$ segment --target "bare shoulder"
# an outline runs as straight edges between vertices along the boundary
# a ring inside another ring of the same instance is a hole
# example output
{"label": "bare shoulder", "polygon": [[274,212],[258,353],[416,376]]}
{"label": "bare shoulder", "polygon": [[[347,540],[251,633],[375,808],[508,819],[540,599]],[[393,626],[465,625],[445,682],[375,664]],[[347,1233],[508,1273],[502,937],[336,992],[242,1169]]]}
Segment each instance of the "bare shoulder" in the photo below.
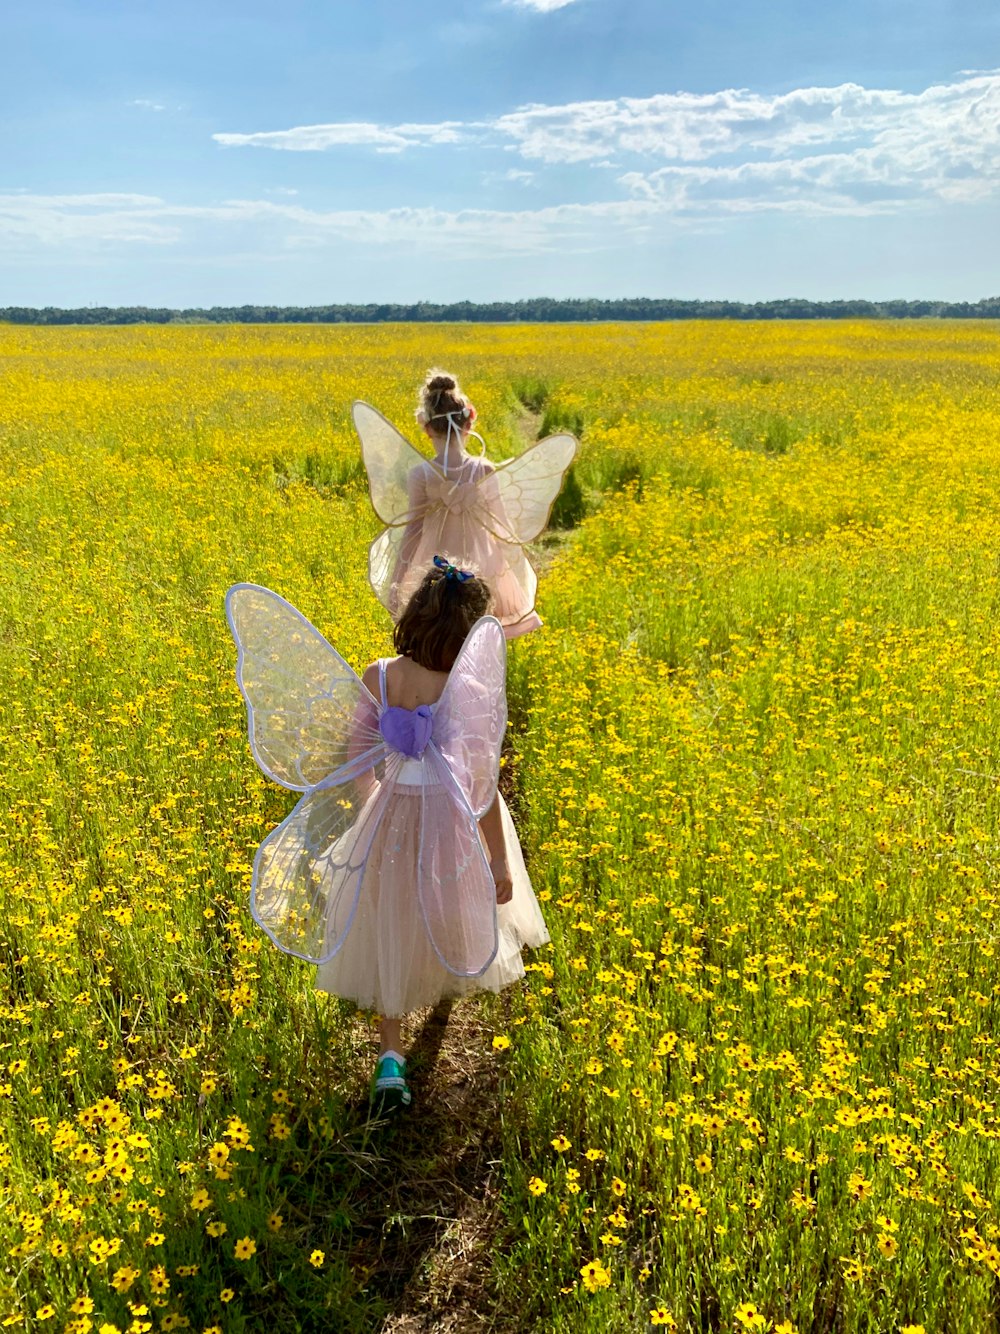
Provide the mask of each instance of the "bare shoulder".
{"label": "bare shoulder", "polygon": [[374,697],[378,699],[379,693],[379,665],[377,660],[367,666],[364,671],[361,678],[363,684]]}

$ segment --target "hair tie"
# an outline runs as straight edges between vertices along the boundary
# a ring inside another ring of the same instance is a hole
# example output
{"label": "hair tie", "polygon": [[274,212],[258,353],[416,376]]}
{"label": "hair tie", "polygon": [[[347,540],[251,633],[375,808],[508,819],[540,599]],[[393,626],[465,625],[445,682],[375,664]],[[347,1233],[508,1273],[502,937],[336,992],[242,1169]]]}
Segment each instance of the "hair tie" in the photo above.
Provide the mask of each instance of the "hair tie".
{"label": "hair tie", "polygon": [[435,555],[432,562],[436,568],[444,572],[447,581],[463,583],[475,577],[473,572],[462,570],[455,566],[439,555]]}

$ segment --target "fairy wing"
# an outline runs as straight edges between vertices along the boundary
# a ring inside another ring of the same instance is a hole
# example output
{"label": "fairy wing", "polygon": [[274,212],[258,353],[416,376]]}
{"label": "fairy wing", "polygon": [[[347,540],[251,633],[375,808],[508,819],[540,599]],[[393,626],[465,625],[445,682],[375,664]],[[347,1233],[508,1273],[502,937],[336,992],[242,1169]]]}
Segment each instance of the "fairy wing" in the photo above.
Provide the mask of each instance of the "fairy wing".
{"label": "fairy wing", "polygon": [[378,706],[355,672],[297,609],[273,591],[254,584],[238,584],[227,590],[226,616],[238,648],[237,679],[247,707],[251,749],[262,771],[274,781],[294,791],[306,791],[349,762],[368,769],[385,750],[378,728]]}
{"label": "fairy wing", "polygon": [[560,491],[565,473],[574,458],[577,448],[577,440],[567,432],[547,437],[526,450],[520,455],[500,464],[481,484],[491,495],[485,503],[506,539],[521,544],[535,540],[545,529],[553,505]]}
{"label": "fairy wing", "polygon": [[431,743],[425,751],[417,874],[418,901],[430,943],[442,965],[459,977],[478,977],[490,966],[498,947],[495,883],[478,823],[496,795],[501,749],[506,723],[505,675],[506,642],[500,622],[489,616],[476,622],[466,639],[435,708]]}
{"label": "fairy wing", "polygon": [[379,785],[347,763],[305,794],[285,821],[262,844],[254,864],[253,916],[283,950],[319,964],[334,955],[344,942],[354,921],[373,847],[380,848],[379,872],[385,873],[385,841],[379,831],[384,820],[392,821],[393,837],[407,846],[407,821],[417,820],[414,864],[391,872],[415,877],[418,903],[429,942],[441,965],[460,978],[478,977],[490,966],[498,948],[495,884],[478,823],[495,796],[506,717],[504,685],[506,644],[500,624],[490,616],[476,623],[466,640],[433,713],[431,740],[420,758],[420,782],[397,783],[405,757],[389,747]]}
{"label": "fairy wing", "polygon": [[255,858],[251,896],[251,914],[280,949],[313,963],[324,963],[340,950],[353,923],[375,835],[383,818],[400,764],[399,756],[390,756],[385,765],[382,784],[334,775],[304,795],[286,819],[262,842]]}
{"label": "fairy wing", "polygon": [[432,742],[445,762],[472,813],[477,820],[489,809],[496,791],[507,712],[505,689],[506,641],[500,622],[490,615],[477,621],[468,634],[435,708]]}
{"label": "fairy wing", "polygon": [[499,947],[495,883],[477,820],[457,785],[452,768],[439,752],[429,747],[424,757],[425,779],[422,792],[416,877],[419,907],[428,939],[440,963],[455,976],[470,978],[481,976],[491,964]]}
{"label": "fairy wing", "polygon": [[429,467],[429,461],[412,446],[388,419],[364,401],[356,400],[352,406],[352,417],[360,440],[363,458],[368,477],[372,505],[379,518],[388,526],[404,524],[416,516],[413,481]]}
{"label": "fairy wing", "polygon": [[379,705],[353,670],[301,613],[277,593],[254,584],[232,586],[226,597],[226,616],[238,647],[237,678],[247,706],[251,748],[263,772],[283,786],[305,793],[289,815],[261,844],[254,861],[250,908],[256,921],[283,951],[320,963],[340,948],[354,918],[370,847],[399,761],[389,756],[379,728]]}
{"label": "fairy wing", "polygon": [[394,620],[398,618],[413,590],[410,585],[422,578],[423,570],[415,576],[415,566],[402,560],[402,551],[407,542],[407,526],[386,526],[369,546],[369,581],[373,591],[381,604],[387,609]]}
{"label": "fairy wing", "polygon": [[478,824],[495,797],[506,717],[505,684],[506,643],[500,623],[490,617],[478,621],[467,637],[433,712],[431,740],[420,758],[421,781],[397,784],[404,759],[400,751],[389,748],[381,783],[374,792],[363,775],[345,780],[343,768],[305,795],[288,818],[261,846],[255,865],[253,915],[283,949],[320,963],[335,954],[345,939],[353,922],[373,847],[379,847],[379,873],[385,873],[386,842],[379,830],[384,819],[392,821],[393,837],[407,847],[406,827],[410,818],[418,820],[413,869],[391,867],[391,874],[415,875],[418,902],[428,939],[440,963],[457,977],[479,977],[495,958],[498,942],[494,880]]}

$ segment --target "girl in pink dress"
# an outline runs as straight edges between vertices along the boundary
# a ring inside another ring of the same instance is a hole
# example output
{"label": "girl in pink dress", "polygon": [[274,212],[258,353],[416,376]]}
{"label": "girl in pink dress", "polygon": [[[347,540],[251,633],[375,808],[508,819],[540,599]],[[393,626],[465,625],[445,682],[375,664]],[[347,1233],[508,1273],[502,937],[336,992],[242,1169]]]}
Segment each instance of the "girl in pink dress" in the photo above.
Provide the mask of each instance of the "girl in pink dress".
{"label": "girl in pink dress", "polygon": [[488,610],[490,593],[483,581],[440,558],[424,575],[394,629],[397,657],[372,663],[360,678],[298,611],[277,594],[255,585],[239,584],[227,593],[227,617],[239,649],[237,677],[247,704],[253,754],[268,777],[303,794],[293,811],[264,841],[255,858],[251,907],[255,919],[281,949],[319,964],[315,985],[382,1014],[375,1094],[405,1106],[411,1101],[400,1046],[400,1022],[408,1012],[477,989],[497,990],[524,975],[521,948],[548,940],[512,822],[497,788],[501,744],[506,723],[504,634]]}
{"label": "girl in pink dress", "polygon": [[493,592],[493,612],[510,640],[542,625],[534,606],[537,580],[523,546],[541,535],[576,449],[576,439],[564,433],[545,438],[514,459],[495,465],[484,455],[467,452],[469,436],[483,442],[472,429],[477,411],[446,372],[431,371],[423,388],[416,418],[434,448],[433,460],[420,455],[381,414],[364,402],[357,401],[352,409],[368,474],[373,506],[386,527],[370,547],[369,576],[374,592],[395,619],[406,604],[435,553],[445,552],[460,565],[476,571]]}

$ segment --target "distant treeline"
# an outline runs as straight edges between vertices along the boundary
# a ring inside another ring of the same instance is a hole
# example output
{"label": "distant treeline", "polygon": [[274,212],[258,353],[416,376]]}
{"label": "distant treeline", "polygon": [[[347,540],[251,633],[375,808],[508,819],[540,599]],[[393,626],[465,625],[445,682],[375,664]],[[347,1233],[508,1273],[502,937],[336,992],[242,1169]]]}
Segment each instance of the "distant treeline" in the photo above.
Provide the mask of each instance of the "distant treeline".
{"label": "distant treeline", "polygon": [[299,307],[252,305],[179,310],[143,307],[32,308],[20,307],[0,308],[0,322],[45,325],[83,324],[284,323],[314,323],[459,322],[484,323],[630,321],[661,321],[695,319],[763,320],[873,318],[1000,318],[1000,295],[973,303],[899,299],[887,301],[847,300],[821,302],[798,299],[781,299],[755,303],[643,298],[608,300],[585,299],[563,300],[540,298],[513,302],[338,305]]}

